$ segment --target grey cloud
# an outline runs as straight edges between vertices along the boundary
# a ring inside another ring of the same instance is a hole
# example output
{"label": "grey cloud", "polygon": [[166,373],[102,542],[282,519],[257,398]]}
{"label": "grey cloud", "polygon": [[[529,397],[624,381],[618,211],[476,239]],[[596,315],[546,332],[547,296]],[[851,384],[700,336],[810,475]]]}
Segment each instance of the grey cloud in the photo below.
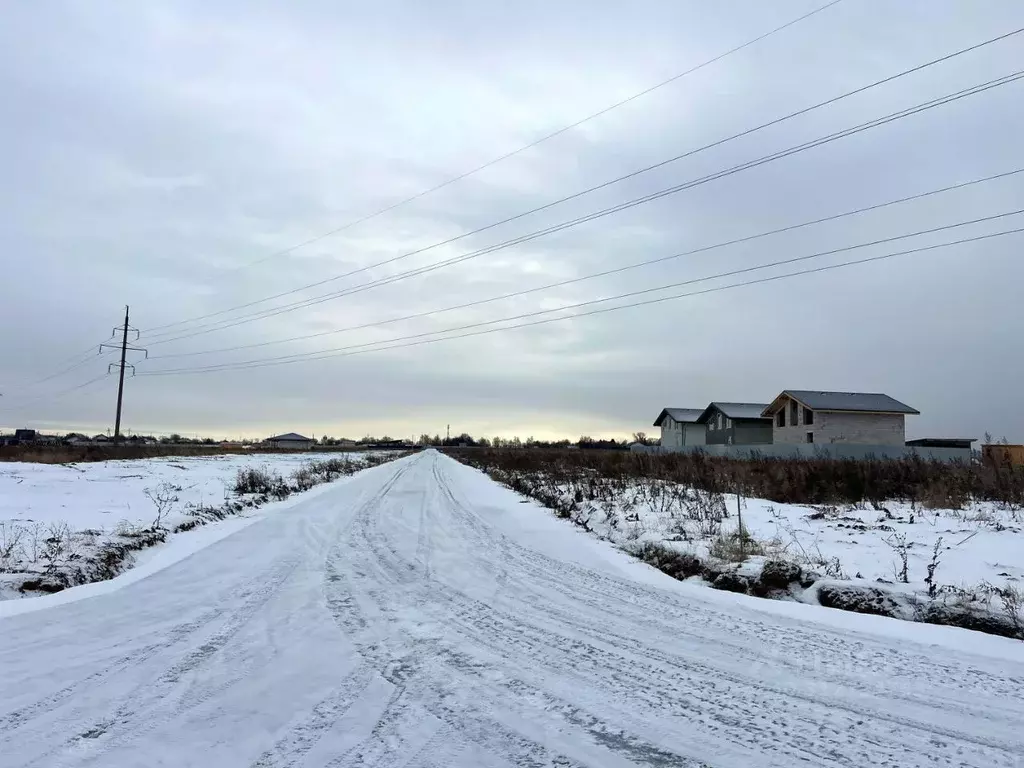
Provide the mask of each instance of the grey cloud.
{"label": "grey cloud", "polygon": [[[0,226],[6,235],[0,314],[6,326],[0,423],[99,428],[111,420],[111,383],[20,406],[18,385],[49,373],[116,324],[124,302],[144,329],[291,289],[452,237],[1022,25],[1021,10],[1013,2],[845,3],[752,48],[398,210],[257,266],[246,265],[472,168],[811,8],[810,2],[721,6],[650,1],[628,11],[618,3],[575,5],[394,2],[341,10],[335,3],[172,3],[15,6],[0,36],[0,86],[13,97],[17,118],[0,125],[6,172],[0,180]],[[128,422],[137,428],[235,434],[301,427],[335,433],[439,431],[449,419],[474,432],[622,433],[644,428],[663,405],[698,406],[713,399],[766,400],[784,386],[884,390],[922,409],[913,433],[1024,436],[1024,420],[1013,384],[1024,371],[1011,350],[1024,325],[1017,294],[1024,277],[1017,236],[848,269],[465,340],[286,366],[183,377],[139,378],[129,383]],[[244,345],[436,309],[689,249],[1020,166],[1021,84],[1016,84],[461,265],[219,333],[152,347],[156,355]],[[437,330],[689,279],[1024,206],[1024,176],[917,203],[610,277],[426,319],[265,348],[152,362],[149,369],[271,357]],[[1019,42],[1009,41],[536,215],[291,298],[302,298],[449,258],[729,166],[1016,69]],[[851,253],[853,258],[1014,226],[1009,221]],[[102,373],[100,358],[43,388],[56,393]]]}

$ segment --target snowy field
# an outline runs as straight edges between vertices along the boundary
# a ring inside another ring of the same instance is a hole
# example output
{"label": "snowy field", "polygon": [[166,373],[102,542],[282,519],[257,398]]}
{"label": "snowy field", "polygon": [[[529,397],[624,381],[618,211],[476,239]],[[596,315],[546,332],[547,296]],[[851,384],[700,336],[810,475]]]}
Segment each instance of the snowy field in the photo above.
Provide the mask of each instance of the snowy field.
{"label": "snowy field", "polygon": [[[881,590],[890,614],[920,621],[923,608],[943,606],[999,617],[1024,630],[1024,508],[991,502],[969,504],[962,509],[929,509],[902,502],[850,505],[800,505],[702,492],[647,478],[610,481],[607,486],[590,478],[580,484],[551,482],[541,473],[507,473],[496,469],[491,476],[555,509],[586,530],[629,551],[637,552],[646,542],[658,544],[736,572],[751,583],[758,580],[761,568],[767,560],[784,560],[798,565],[816,582],[772,596],[818,604],[818,590],[827,585]],[[746,534],[743,551],[739,546],[740,513]]]}
{"label": "snowy field", "polygon": [[[903,582],[903,551],[907,554],[907,580],[922,589],[938,543],[938,564],[934,576],[940,583],[961,586],[1024,580],[1024,510],[1008,508],[989,503],[975,504],[964,510],[925,510],[901,503],[887,503],[874,510],[870,505],[848,506],[781,504],[759,499],[742,499],[743,524],[751,537],[770,555],[786,557],[832,577]],[[638,532],[641,537],[689,543],[676,532],[679,521],[646,508],[641,515]],[[730,516],[721,522],[724,533],[739,528],[735,497],[726,497],[726,510]],[[697,554],[708,555],[715,538],[713,534],[701,537],[696,529],[689,542]],[[620,541],[636,533],[627,526],[627,536],[611,536]]]}
{"label": "snowy field", "polygon": [[[254,468],[288,483],[295,472],[313,463],[328,461],[351,463],[352,471],[383,459],[384,453],[321,453],[168,457],[56,465],[28,463],[0,463],[0,599],[23,596],[16,588],[28,576],[67,571],[70,566],[93,556],[98,548],[111,541],[126,538],[151,543],[150,529],[160,529],[162,535],[192,535],[192,531],[178,530],[228,517],[252,515],[257,506],[281,504],[282,499],[237,495],[233,490],[239,470]],[[148,552],[130,558],[153,556]]]}
{"label": "snowy field", "polygon": [[[203,768],[404,766],[410,768],[600,767],[775,768],[780,766],[1018,768],[1024,759],[1024,643],[972,632],[754,598],[676,581],[435,451],[425,451],[292,497],[287,514],[269,514],[158,572],[132,582],[133,570],[111,581],[0,605],[0,759],[5,768],[170,766]],[[3,617],[7,607],[27,610]]]}

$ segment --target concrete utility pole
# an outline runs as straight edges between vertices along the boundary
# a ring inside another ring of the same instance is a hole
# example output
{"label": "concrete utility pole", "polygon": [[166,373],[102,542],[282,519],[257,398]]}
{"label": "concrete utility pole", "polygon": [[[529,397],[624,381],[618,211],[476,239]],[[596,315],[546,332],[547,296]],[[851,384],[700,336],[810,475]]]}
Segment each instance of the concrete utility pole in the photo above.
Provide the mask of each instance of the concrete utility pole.
{"label": "concrete utility pole", "polygon": [[129,308],[126,304],[125,318],[124,320],[119,371],[119,379],[116,410],[114,441],[115,445],[119,443],[121,438],[120,429],[123,399],[124,376],[125,372],[128,335],[129,329]]}
{"label": "concrete utility pole", "polygon": [[[114,435],[113,439],[115,446],[121,442],[121,423],[125,370],[130,367],[135,374],[134,366],[126,363],[126,355],[129,350],[143,352],[148,359],[148,350],[128,345],[128,332],[135,332],[135,340],[139,340],[140,332],[129,325],[129,308],[126,304],[124,323],[123,326],[115,327],[111,337],[116,338],[118,332],[122,333],[120,348],[121,354],[119,363],[111,363],[108,367],[108,374],[113,367],[119,368],[119,379],[117,397]],[[100,345],[100,353],[106,347],[117,348],[114,344],[104,343]]]}

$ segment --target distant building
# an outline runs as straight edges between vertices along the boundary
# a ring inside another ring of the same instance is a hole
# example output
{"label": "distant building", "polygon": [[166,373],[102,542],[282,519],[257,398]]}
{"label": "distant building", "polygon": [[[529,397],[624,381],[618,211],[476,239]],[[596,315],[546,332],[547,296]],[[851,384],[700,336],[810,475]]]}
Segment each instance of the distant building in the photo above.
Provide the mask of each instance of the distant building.
{"label": "distant building", "polygon": [[0,445],[16,446],[21,445],[54,445],[59,443],[60,439],[55,436],[44,435],[33,429],[16,429],[13,435],[0,436]]}
{"label": "distant building", "polygon": [[286,433],[278,436],[271,437],[266,440],[266,444],[270,447],[275,448],[299,450],[308,450],[313,446],[314,442],[313,438],[308,438],[296,433]]}
{"label": "distant building", "polygon": [[678,448],[689,445],[704,445],[706,441],[706,426],[697,422],[704,409],[682,408],[664,408],[659,415],[653,425],[661,429],[660,445],[665,448]]}
{"label": "distant building", "polygon": [[768,405],[753,403],[711,402],[698,418],[697,422],[706,427],[706,445],[728,445],[743,446],[771,444],[773,440],[772,419],[761,414]]}
{"label": "distant building", "polygon": [[763,412],[773,423],[773,441],[777,444],[812,443],[848,443],[880,446],[905,447],[905,415],[918,415],[919,411],[885,394],[794,390],[783,390]]}

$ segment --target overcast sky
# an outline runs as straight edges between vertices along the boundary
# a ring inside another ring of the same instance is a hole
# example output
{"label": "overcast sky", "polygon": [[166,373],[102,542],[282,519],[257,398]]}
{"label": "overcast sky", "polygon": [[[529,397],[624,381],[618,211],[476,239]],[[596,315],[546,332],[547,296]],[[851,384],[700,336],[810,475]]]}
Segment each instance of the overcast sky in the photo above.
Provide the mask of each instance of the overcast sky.
{"label": "overcast sky", "polygon": [[[151,359],[132,354],[139,376],[126,382],[124,426],[142,432],[258,437],[282,431],[351,436],[456,432],[547,437],[626,434],[650,427],[662,407],[702,407],[712,400],[768,402],[783,388],[886,392],[923,412],[908,420],[908,436],[1024,437],[1024,327],[1022,234],[561,322],[451,341],[246,370],[142,377],[161,370],[254,360],[399,338],[640,290],[1024,208],[1024,175],[611,276],[424,318],[250,349],[219,351],[431,311],[660,257],[1023,167],[1024,80],[560,232],[423,275],[253,322],[177,341],[153,328],[238,306],[424,248],[698,147],[1023,25],[1024,5],[1014,0],[846,0],[769,38],[500,163],[382,215],[283,255],[271,256],[473,169],[814,9],[825,0],[478,2],[219,1],[7,3],[0,28],[2,280],[0,284],[0,426],[103,431],[113,424],[115,376],[69,391],[104,374],[112,357],[96,357],[39,385],[32,383],[77,363],[121,321],[126,303]],[[214,318],[220,320],[347,288],[461,255],[723,169],[1015,71],[1024,63],[1024,34],[516,221],[313,289]],[[649,295],[654,297],[1022,227],[1024,216],[1013,217]]]}

